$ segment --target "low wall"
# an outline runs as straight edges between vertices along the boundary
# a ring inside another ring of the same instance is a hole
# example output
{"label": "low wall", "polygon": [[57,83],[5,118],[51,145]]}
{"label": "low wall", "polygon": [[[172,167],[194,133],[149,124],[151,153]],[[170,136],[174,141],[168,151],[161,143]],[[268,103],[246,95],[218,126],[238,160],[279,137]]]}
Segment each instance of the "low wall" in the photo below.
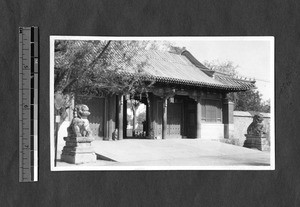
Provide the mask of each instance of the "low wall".
{"label": "low wall", "polygon": [[[229,138],[234,142],[233,144],[241,146],[243,146],[245,139],[246,139],[245,134],[247,133],[247,129],[250,124],[251,124],[253,120],[253,117],[257,112],[236,111],[235,111],[234,112],[234,134],[233,138]],[[267,137],[269,141],[270,133],[270,113],[259,113],[263,115],[264,119],[263,123],[265,127],[266,133],[267,131]]]}
{"label": "low wall", "polygon": [[65,142],[63,138],[68,136],[67,129],[69,126],[73,117],[71,108],[70,110],[69,108],[67,111],[67,116],[65,120],[61,125],[58,131],[57,148],[57,153],[58,151],[57,158],[60,159],[61,152],[64,146],[65,146]]}
{"label": "low wall", "polygon": [[220,124],[206,123],[201,123],[201,139],[216,139],[216,140],[224,138],[224,124]]}
{"label": "low wall", "polygon": [[70,121],[64,121],[60,127],[58,133],[57,147],[58,157],[56,158],[60,159],[60,155],[62,150],[65,145],[65,142],[63,138],[68,136],[67,129],[69,127],[70,123]]}

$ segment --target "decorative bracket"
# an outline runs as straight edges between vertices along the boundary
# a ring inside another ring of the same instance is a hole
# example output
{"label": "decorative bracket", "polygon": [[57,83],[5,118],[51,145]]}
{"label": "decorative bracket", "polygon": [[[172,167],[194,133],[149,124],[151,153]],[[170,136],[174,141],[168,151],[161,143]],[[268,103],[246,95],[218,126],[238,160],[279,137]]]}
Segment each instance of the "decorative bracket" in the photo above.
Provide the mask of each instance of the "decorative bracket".
{"label": "decorative bracket", "polygon": [[194,91],[192,92],[191,92],[187,95],[192,99],[194,99],[197,103],[199,99],[204,96],[204,93],[202,92]]}
{"label": "decorative bracket", "polygon": [[163,99],[169,99],[170,97],[174,97],[176,93],[176,90],[174,89],[169,88],[165,89],[155,89],[152,91],[154,95],[158,96]]}

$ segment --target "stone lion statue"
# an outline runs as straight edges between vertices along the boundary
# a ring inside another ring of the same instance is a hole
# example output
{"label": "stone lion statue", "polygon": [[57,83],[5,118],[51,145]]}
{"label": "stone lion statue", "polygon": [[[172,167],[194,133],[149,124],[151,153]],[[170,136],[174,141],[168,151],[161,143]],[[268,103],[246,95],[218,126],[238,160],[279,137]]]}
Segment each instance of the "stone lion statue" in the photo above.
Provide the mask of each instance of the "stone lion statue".
{"label": "stone lion statue", "polygon": [[258,115],[254,115],[253,120],[253,121],[249,126],[247,129],[247,134],[249,135],[260,136],[267,133],[265,132],[264,127],[264,126],[262,122],[263,120],[263,116],[260,114],[256,114]]}
{"label": "stone lion statue", "polygon": [[83,104],[78,104],[80,105],[76,105],[74,109],[74,118],[73,118],[71,123],[67,130],[68,130],[68,136],[71,137],[89,137],[91,134],[91,132],[88,119],[87,118],[90,114],[88,106]]}

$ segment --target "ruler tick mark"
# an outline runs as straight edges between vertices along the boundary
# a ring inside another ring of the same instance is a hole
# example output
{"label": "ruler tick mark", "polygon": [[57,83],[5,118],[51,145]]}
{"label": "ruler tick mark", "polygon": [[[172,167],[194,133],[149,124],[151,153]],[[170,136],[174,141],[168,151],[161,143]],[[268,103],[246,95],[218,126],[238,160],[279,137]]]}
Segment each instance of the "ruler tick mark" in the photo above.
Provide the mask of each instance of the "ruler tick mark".
{"label": "ruler tick mark", "polygon": [[[35,153],[33,153],[32,146],[38,146],[38,118],[37,110],[33,110],[33,108],[38,105],[32,102],[38,98],[38,93],[34,93],[31,91],[38,91],[38,85],[33,84],[32,85],[33,81],[38,81],[38,76],[33,75],[39,73],[31,71],[33,67],[35,68],[39,66],[33,64],[38,63],[38,57],[34,57],[37,59],[34,61],[32,61],[31,54],[38,54],[38,42],[32,42],[33,37],[36,38],[35,34],[38,34],[38,27],[20,27],[19,30],[20,35],[19,36],[19,86],[19,144],[19,182],[28,182],[37,181],[37,170],[33,171],[32,167],[38,168],[36,163],[37,159],[37,147]],[[31,47],[33,43],[35,47]],[[32,123],[34,119],[36,122]]]}

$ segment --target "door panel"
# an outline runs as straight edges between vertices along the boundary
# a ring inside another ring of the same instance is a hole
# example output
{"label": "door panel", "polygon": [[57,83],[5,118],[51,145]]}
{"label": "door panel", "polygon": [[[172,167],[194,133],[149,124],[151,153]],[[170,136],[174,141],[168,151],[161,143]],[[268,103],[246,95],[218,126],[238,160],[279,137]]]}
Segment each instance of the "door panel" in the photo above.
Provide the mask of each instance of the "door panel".
{"label": "door panel", "polygon": [[182,104],[180,103],[168,103],[167,120],[167,135],[171,136],[169,137],[172,138],[176,138],[181,137],[181,124]]}
{"label": "door panel", "polygon": [[[167,114],[167,138],[181,138],[182,124],[182,103],[168,103]],[[163,113],[162,106],[163,102],[162,101],[158,101],[157,104],[157,117],[156,122],[157,120],[156,127],[156,136],[162,136],[162,115],[163,117],[162,111]]]}
{"label": "door panel", "polygon": [[197,110],[196,103],[193,103],[189,102],[191,103],[186,103],[187,105],[185,117],[186,125],[186,136],[189,138],[196,138],[197,119],[196,114],[197,116]]}

